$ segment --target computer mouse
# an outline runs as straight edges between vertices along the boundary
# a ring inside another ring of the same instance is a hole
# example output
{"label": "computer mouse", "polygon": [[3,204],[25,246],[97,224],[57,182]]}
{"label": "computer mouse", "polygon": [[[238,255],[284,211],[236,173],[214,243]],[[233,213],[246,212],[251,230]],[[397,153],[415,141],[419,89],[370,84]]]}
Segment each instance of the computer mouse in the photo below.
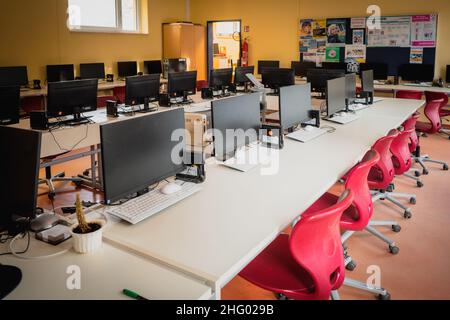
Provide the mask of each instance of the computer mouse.
{"label": "computer mouse", "polygon": [[305,131],[310,132],[314,130],[314,127],[312,126],[306,126],[304,129]]}
{"label": "computer mouse", "polygon": [[168,195],[181,191],[182,187],[175,183],[169,183],[160,190],[164,195]]}

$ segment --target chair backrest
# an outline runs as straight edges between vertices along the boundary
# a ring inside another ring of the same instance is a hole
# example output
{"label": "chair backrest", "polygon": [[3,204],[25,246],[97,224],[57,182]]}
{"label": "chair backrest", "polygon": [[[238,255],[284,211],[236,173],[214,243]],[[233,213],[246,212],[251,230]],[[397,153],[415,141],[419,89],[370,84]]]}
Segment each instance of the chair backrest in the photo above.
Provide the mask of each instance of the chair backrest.
{"label": "chair backrest", "polygon": [[[368,182],[368,176],[372,167],[377,164],[380,159],[380,156],[376,150],[369,150],[359,164],[353,167],[347,176],[345,188],[352,191],[354,195],[353,207],[356,209],[356,215],[352,216],[353,220],[345,219],[341,220],[340,224],[343,229],[348,230],[361,231],[368,225],[373,213],[373,204]],[[351,208],[347,210],[352,210]]]}
{"label": "chair backrest", "polygon": [[426,101],[428,102],[438,100],[443,100],[442,102],[441,109],[447,106],[449,102],[449,98],[447,94],[447,93],[440,92],[436,92],[426,91],[425,93]]}
{"label": "chair backrest", "polygon": [[290,251],[295,261],[305,269],[311,276],[314,282],[314,291],[311,295],[311,299],[322,300],[328,300],[332,290],[337,290],[343,283],[345,276],[345,271],[339,223],[343,212],[350,206],[354,198],[352,191],[346,190],[342,195],[338,203],[333,206],[318,212],[305,213],[300,220],[295,226],[290,237]]}
{"label": "chair backrest", "polygon": [[369,187],[372,189],[387,189],[392,182],[395,176],[395,170],[394,166],[392,162],[392,155],[390,149],[392,141],[398,136],[398,131],[394,129],[389,132],[387,136],[380,139],[376,142],[372,148],[378,152],[380,156],[380,160],[376,165],[371,168],[369,175]]}
{"label": "chair backrest", "polygon": [[417,133],[415,129],[416,128],[416,124],[420,116],[419,112],[414,114],[409,119],[404,122],[403,126],[405,130],[412,130],[410,137],[409,146],[410,151],[411,153],[415,152],[419,144],[419,139]]}
{"label": "chair backrest", "polygon": [[428,119],[430,121],[431,127],[427,132],[427,133],[434,134],[440,131],[442,127],[442,121],[440,117],[440,111],[444,103],[444,99],[440,99],[438,100],[431,100],[426,103],[425,109],[424,111],[425,115]]}
{"label": "chair backrest", "polygon": [[396,92],[396,98],[403,99],[410,99],[421,100],[423,95],[424,94],[420,91],[404,90],[400,90]]}
{"label": "chair backrest", "polygon": [[392,141],[391,145],[390,150],[392,154],[392,160],[395,170],[395,175],[400,175],[409,171],[412,165],[412,156],[410,151],[409,146],[410,137],[414,129],[406,130],[399,133],[399,135]]}

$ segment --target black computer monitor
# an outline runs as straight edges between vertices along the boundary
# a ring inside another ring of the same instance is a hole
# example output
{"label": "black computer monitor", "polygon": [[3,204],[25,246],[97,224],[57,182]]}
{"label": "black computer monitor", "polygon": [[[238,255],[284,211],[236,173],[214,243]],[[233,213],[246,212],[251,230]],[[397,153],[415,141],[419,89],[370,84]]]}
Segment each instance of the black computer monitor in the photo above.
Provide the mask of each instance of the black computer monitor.
{"label": "black computer monitor", "polygon": [[[212,126],[214,130],[214,145],[216,157],[224,160],[227,158],[234,156],[234,152],[239,148],[258,140],[258,132],[261,125],[260,106],[260,93],[254,93],[237,96],[231,98],[218,100],[213,101],[211,114],[212,118]],[[235,135],[232,134],[234,131]]]}
{"label": "black computer monitor", "polygon": [[364,63],[360,64],[360,75],[363,71],[372,70],[373,70],[374,76],[374,80],[387,80],[388,78],[388,64],[380,63]]}
{"label": "black computer monitor", "polygon": [[126,104],[130,105],[143,104],[148,108],[148,103],[152,101],[157,101],[159,96],[160,88],[160,74],[149,74],[151,75],[135,76],[126,78],[126,99],[125,97]]}
{"label": "black computer monitor", "polygon": [[210,71],[210,74],[209,85],[211,88],[220,90],[224,88],[224,87],[228,87],[232,85],[233,69],[231,68],[227,68],[225,69],[214,69]]}
{"label": "black computer monitor", "polygon": [[149,61],[144,61],[145,74],[157,74],[161,75],[163,72],[162,68],[162,64],[161,60],[151,60]]}
{"label": "black computer monitor", "polygon": [[19,123],[20,111],[20,86],[13,86],[11,87],[0,87],[0,125],[7,125]]}
{"label": "black computer monitor", "polygon": [[295,85],[295,73],[293,69],[277,68],[264,68],[262,75],[262,82],[267,88],[275,89],[278,93],[278,89],[285,86]]}
{"label": "black computer monitor", "polygon": [[80,78],[83,79],[105,79],[105,68],[104,63],[88,63],[86,64],[80,64]]}
{"label": "black computer monitor", "polygon": [[322,67],[323,69],[332,70],[344,70],[344,72],[347,72],[347,65],[346,63],[330,62],[322,62]]}
{"label": "black computer monitor", "polygon": [[310,84],[303,84],[301,85],[288,86],[280,88],[279,105],[280,122],[281,126],[284,130],[292,129],[291,128],[310,120],[311,100],[311,88]]}
{"label": "black computer monitor", "polygon": [[132,76],[136,76],[138,72],[137,69],[137,62],[135,61],[128,61],[126,62],[118,62],[118,72],[119,78],[124,78]]}
{"label": "black computer monitor", "polygon": [[47,113],[49,117],[57,117],[70,115],[74,115],[74,122],[78,121],[82,121],[81,115],[83,112],[94,111],[97,107],[97,97],[98,83],[97,79],[91,79],[87,80],[83,80],[49,83],[48,87],[47,108]]}
{"label": "black computer monitor", "polygon": [[327,116],[331,116],[337,113],[346,109],[346,78],[344,77],[328,80],[327,83],[326,100],[327,98]]}
{"label": "black computer monitor", "polygon": [[186,168],[182,162],[183,156],[174,153],[175,148],[183,143],[184,139],[178,141],[172,141],[172,135],[177,129],[184,133],[185,125],[185,119],[183,107],[159,112],[150,115],[102,125],[100,131],[102,150],[102,161],[105,204],[111,204],[147,188],[167,178],[182,172]]}
{"label": "black computer monitor", "polygon": [[249,74],[254,74],[254,66],[250,66],[246,67],[237,67],[235,70],[234,83],[241,86],[251,82],[246,75]]}
{"label": "black computer monitor", "polygon": [[429,65],[419,64],[405,64],[400,67],[399,71],[399,75],[403,81],[420,82],[432,82],[434,79],[434,65],[428,64]]}
{"label": "black computer monitor", "polygon": [[187,100],[187,96],[196,94],[197,75],[197,71],[187,71],[183,72],[173,72],[169,73],[168,78],[168,85],[167,90],[170,98],[179,97],[184,97],[185,102]]}
{"label": "black computer monitor", "polygon": [[450,83],[450,65],[447,65],[446,68],[446,83]]}
{"label": "black computer monitor", "polygon": [[187,71],[187,59],[185,58],[175,58],[173,59],[164,59],[163,64],[164,78],[167,78],[169,73],[179,72],[183,72]]}
{"label": "black computer monitor", "polygon": [[31,219],[35,218],[36,214],[38,184],[41,152],[41,132],[32,130],[26,130],[5,126],[0,126],[0,147],[2,151],[2,155],[0,158],[0,164],[3,169],[2,174],[2,182],[5,186],[0,193],[0,201],[1,205],[0,216],[0,230],[13,226],[13,221],[20,217]]}
{"label": "black computer monitor", "polygon": [[345,70],[323,69],[309,69],[307,72],[307,80],[311,85],[311,91],[323,94],[326,92],[327,85],[327,81],[333,79],[345,77]]}
{"label": "black computer monitor", "polygon": [[345,77],[346,81],[346,97],[347,105],[349,105],[353,103],[356,98],[356,74],[352,73],[351,74],[347,74]]}
{"label": "black computer monitor", "polygon": [[312,62],[304,62],[292,61],[291,63],[291,67],[295,72],[295,76],[302,77],[306,77],[307,75],[307,71],[310,69],[316,69],[316,63]]}
{"label": "black computer monitor", "polygon": [[53,82],[70,81],[74,80],[74,65],[72,64],[67,64],[65,65],[47,65],[46,70],[47,68],[47,82],[49,83]]}
{"label": "black computer monitor", "polygon": [[0,86],[28,86],[28,80],[27,67],[25,66],[18,66],[16,67],[0,67]]}
{"label": "black computer monitor", "polygon": [[266,68],[278,68],[280,67],[280,63],[279,61],[271,60],[261,60],[259,61],[258,62],[258,74],[262,74],[263,70]]}

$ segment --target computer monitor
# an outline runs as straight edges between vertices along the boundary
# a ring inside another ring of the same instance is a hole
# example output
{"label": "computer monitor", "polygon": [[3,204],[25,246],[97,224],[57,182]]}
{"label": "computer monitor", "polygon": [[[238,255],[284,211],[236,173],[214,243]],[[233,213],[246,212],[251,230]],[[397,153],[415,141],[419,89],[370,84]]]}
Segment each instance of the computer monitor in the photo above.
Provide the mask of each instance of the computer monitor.
{"label": "computer monitor", "polygon": [[314,62],[304,62],[292,61],[291,63],[291,67],[295,72],[295,76],[300,77],[306,77],[307,75],[307,71],[310,69],[316,69],[316,63]]}
{"label": "computer monitor", "polygon": [[97,97],[98,83],[97,79],[89,79],[87,80],[83,80],[49,83],[48,87],[47,108],[47,115],[50,117],[57,117],[70,115],[74,115],[74,122],[83,121],[80,115],[84,112],[93,111],[97,109]]}
{"label": "computer monitor", "polygon": [[163,72],[162,68],[162,64],[161,60],[153,60],[149,61],[144,61],[145,73],[146,74],[157,74],[161,75]]}
{"label": "computer monitor", "polygon": [[373,70],[374,76],[374,80],[387,80],[388,78],[388,64],[380,63],[364,63],[360,64],[360,74],[364,71],[369,70]]}
{"label": "computer monitor", "polygon": [[[142,191],[158,182],[181,172],[186,168],[182,162],[183,155],[173,154],[176,147],[183,143],[184,139],[179,141],[172,141],[172,134],[180,128],[184,134],[185,124],[184,108],[177,108],[141,117],[137,117],[127,120],[101,125],[100,131],[102,150],[102,162],[105,204],[112,204],[133,194]],[[186,149],[182,145],[182,150]]]}
{"label": "computer monitor", "polygon": [[332,70],[342,70],[345,72],[347,72],[347,65],[346,63],[330,62],[322,62],[322,67],[323,69]]}
{"label": "computer monitor", "polygon": [[285,86],[295,85],[295,73],[293,69],[277,68],[264,68],[264,70],[261,75],[262,75],[262,82],[267,88],[275,89],[278,93],[278,89]]}
{"label": "computer monitor", "polygon": [[420,82],[432,82],[434,79],[434,65],[428,64],[429,65],[419,64],[405,64],[400,67],[399,74],[403,81]]}
{"label": "computer monitor", "polygon": [[132,76],[136,76],[138,72],[137,69],[137,62],[135,61],[128,61],[126,62],[118,62],[118,72],[119,78],[124,78]]}
{"label": "computer monitor", "polygon": [[209,85],[211,88],[220,90],[224,88],[224,87],[228,87],[232,85],[233,69],[231,68],[227,68],[225,69],[214,69],[210,71],[210,74]]}
{"label": "computer monitor", "polygon": [[330,80],[327,81],[327,90],[326,94],[327,102],[327,116],[331,116],[341,111],[346,109],[346,78],[344,77]]}
{"label": "computer monitor", "polygon": [[271,60],[261,60],[259,61],[258,62],[258,74],[262,74],[263,70],[266,68],[278,68],[280,67],[280,63],[279,61]]}
{"label": "computer monitor", "polygon": [[105,68],[104,63],[88,63],[86,64],[80,64],[80,78],[83,79],[101,79],[99,80],[105,79]]}
{"label": "computer monitor", "polygon": [[125,97],[126,104],[131,105],[144,104],[144,110],[149,110],[149,102],[156,101],[158,100],[160,89],[160,74],[150,74],[152,75],[135,76],[126,78],[126,99]]}
{"label": "computer monitor", "polygon": [[249,74],[254,74],[254,66],[250,66],[246,67],[237,67],[235,70],[234,83],[237,85],[241,85],[241,86],[251,82],[246,75]]}
{"label": "computer monitor", "polygon": [[[214,130],[214,145],[216,157],[223,160],[233,156],[235,151],[239,148],[258,140],[258,132],[261,126],[260,105],[260,93],[253,93],[233,97],[226,99],[216,100],[212,102],[211,116],[212,118],[212,126]],[[235,135],[232,134],[234,131]]]}
{"label": "computer monitor", "polygon": [[187,96],[196,94],[197,75],[197,71],[186,71],[184,72],[173,72],[169,73],[168,80],[168,91],[169,97],[184,97],[185,102],[187,100]]}
{"label": "computer monitor", "polygon": [[163,73],[164,78],[168,78],[168,74],[170,73],[177,72],[183,72],[187,71],[187,59],[183,58],[176,58],[174,59],[165,59],[163,62],[163,67],[164,75]]}
{"label": "computer monitor", "polygon": [[28,86],[28,80],[27,67],[25,66],[18,66],[16,67],[0,67],[0,86]]}
{"label": "computer monitor", "polygon": [[2,182],[5,186],[0,193],[0,201],[1,205],[0,216],[0,230],[13,226],[13,221],[20,217],[32,219],[36,216],[37,197],[39,174],[41,151],[41,132],[32,130],[26,130],[5,126],[0,126],[0,147],[2,151],[2,155],[0,158],[0,164],[3,169],[2,176]]}
{"label": "computer monitor", "polygon": [[280,88],[279,105],[280,122],[282,129],[287,130],[310,120],[311,100],[311,84],[303,84],[301,85],[296,85]]}
{"label": "computer monitor", "polygon": [[364,92],[373,93],[374,91],[374,74],[373,70],[367,70],[362,72],[361,73],[361,77],[362,91]]}
{"label": "computer monitor", "polygon": [[67,64],[65,65],[47,65],[46,70],[47,68],[47,82],[49,83],[53,82],[70,81],[74,80],[74,65],[72,64]]}
{"label": "computer monitor", "polygon": [[450,83],[450,65],[447,65],[446,68],[446,83]]}
{"label": "computer monitor", "polygon": [[12,87],[0,87],[0,125],[7,125],[19,123],[20,111],[20,86],[14,86]]}
{"label": "computer monitor", "polygon": [[356,98],[356,74],[352,73],[351,74],[347,74],[345,77],[346,81],[346,101],[347,105],[349,105],[353,103]]}
{"label": "computer monitor", "polygon": [[311,91],[323,94],[326,92],[327,85],[327,81],[333,79],[345,77],[345,70],[323,69],[309,69],[307,72],[307,80],[311,85]]}

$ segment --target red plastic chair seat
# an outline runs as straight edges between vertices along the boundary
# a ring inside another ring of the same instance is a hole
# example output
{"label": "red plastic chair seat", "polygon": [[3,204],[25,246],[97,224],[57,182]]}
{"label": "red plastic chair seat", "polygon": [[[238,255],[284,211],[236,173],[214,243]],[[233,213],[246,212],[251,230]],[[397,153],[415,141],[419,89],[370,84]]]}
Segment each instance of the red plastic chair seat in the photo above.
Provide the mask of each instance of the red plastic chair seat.
{"label": "red plastic chair seat", "polygon": [[304,292],[306,300],[314,290],[314,283],[308,272],[302,268],[292,257],[289,247],[289,235],[280,235],[256,258],[242,271],[240,272],[240,276],[252,283],[264,289],[277,293],[284,293],[288,290],[298,294]]}
{"label": "red plastic chair seat", "polygon": [[433,130],[433,126],[429,123],[421,122],[417,122],[416,125],[416,131],[423,133],[432,133]]}

